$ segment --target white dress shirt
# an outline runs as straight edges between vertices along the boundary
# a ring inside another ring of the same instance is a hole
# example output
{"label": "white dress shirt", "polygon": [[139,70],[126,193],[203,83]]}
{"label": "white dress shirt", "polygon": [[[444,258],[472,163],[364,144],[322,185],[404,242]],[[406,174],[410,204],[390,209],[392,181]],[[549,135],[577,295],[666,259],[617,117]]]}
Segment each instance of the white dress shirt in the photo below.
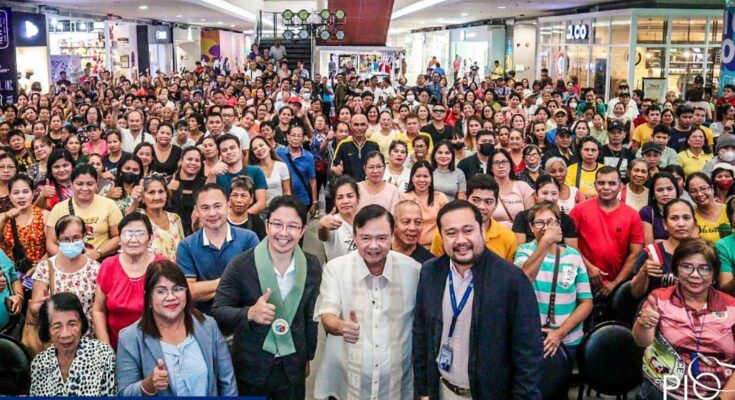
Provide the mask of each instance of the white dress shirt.
{"label": "white dress shirt", "polygon": [[133,153],[135,148],[139,143],[144,142],[151,143],[151,144],[155,143],[155,139],[149,133],[143,132],[140,133],[134,138],[129,129],[122,129],[121,131],[122,149],[124,152]]}

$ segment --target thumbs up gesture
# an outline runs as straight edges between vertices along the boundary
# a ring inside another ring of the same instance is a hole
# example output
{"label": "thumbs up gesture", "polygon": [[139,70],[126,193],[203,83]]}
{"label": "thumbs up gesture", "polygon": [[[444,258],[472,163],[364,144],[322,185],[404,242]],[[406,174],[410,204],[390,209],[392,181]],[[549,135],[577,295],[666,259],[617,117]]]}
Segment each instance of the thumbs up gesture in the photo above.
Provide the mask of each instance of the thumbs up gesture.
{"label": "thumbs up gesture", "polygon": [[359,338],[360,332],[360,327],[357,321],[356,313],[353,309],[350,313],[349,320],[342,321],[342,335],[345,341],[345,342],[353,344],[357,342]]}
{"label": "thumbs up gesture", "polygon": [[50,184],[50,180],[46,178],[45,183],[45,184],[41,193],[47,199],[52,198],[55,194],[56,192],[54,186]]}
{"label": "thumbs up gesture", "polygon": [[340,162],[340,163],[331,167],[331,171],[336,175],[338,176],[342,176],[344,172],[344,168],[342,162]]}
{"label": "thumbs up gesture", "polygon": [[177,190],[178,190],[180,184],[178,180],[176,179],[176,175],[174,174],[171,179],[167,186],[169,191],[174,192]]}
{"label": "thumbs up gesture", "polygon": [[271,289],[269,287],[264,295],[259,297],[255,304],[249,308],[247,314],[248,320],[264,325],[268,325],[272,323],[275,317],[276,308],[273,304],[267,303],[272,293]]}
{"label": "thumbs up gesture", "polygon": [[167,371],[163,360],[158,358],[156,367],[154,367],[151,377],[152,382],[156,392],[165,390],[169,385],[169,375]]}
{"label": "thumbs up gesture", "polygon": [[138,185],[135,186],[131,192],[131,195],[130,195],[134,202],[138,203],[142,200],[143,190],[143,180],[141,179]]}
{"label": "thumbs up gesture", "polygon": [[649,303],[642,309],[638,317],[638,321],[644,328],[649,329],[653,328],[657,326],[660,320],[660,313]]}
{"label": "thumbs up gesture", "polygon": [[107,197],[114,200],[120,199],[122,196],[122,187],[115,186],[115,182],[114,179],[112,185],[107,194]]}

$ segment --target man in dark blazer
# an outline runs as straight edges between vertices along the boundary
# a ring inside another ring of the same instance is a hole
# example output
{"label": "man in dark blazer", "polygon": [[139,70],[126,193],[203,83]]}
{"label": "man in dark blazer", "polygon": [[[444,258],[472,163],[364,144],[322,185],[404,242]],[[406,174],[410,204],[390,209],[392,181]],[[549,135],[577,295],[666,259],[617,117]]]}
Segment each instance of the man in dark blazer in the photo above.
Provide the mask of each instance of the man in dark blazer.
{"label": "man in dark blazer", "polygon": [[422,268],[418,286],[413,331],[413,352],[415,393],[423,399],[451,398],[541,400],[538,382],[543,355],[541,329],[537,302],[530,282],[520,269],[486,249],[482,231],[482,218],[478,209],[466,201],[456,200],[444,206],[438,213],[437,221],[447,255],[428,261]]}
{"label": "man in dark blazer", "polygon": [[305,395],[305,380],[317,347],[318,323],[312,319],[321,281],[321,266],[314,256],[303,253],[298,245],[303,236],[307,220],[307,211],[304,205],[292,196],[281,196],[273,199],[269,206],[266,224],[267,238],[256,247],[239,255],[230,262],[221,278],[212,309],[213,316],[224,329],[235,332],[232,355],[239,396],[264,396],[277,399],[303,399]]}

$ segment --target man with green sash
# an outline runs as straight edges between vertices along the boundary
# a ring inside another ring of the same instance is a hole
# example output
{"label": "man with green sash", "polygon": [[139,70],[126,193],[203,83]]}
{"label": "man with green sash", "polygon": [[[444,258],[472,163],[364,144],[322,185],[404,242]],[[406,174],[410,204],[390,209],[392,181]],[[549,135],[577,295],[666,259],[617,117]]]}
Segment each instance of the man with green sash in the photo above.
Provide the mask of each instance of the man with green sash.
{"label": "man with green sash", "polygon": [[304,233],[307,220],[307,211],[304,205],[292,196],[281,196],[273,199],[269,205],[266,226],[267,237],[258,246],[239,255],[230,262],[221,278],[212,309],[213,315],[223,329],[234,331],[233,360],[239,395],[244,396],[265,396],[270,399],[303,399],[305,395],[305,380],[308,373],[308,364],[316,352],[318,323],[312,318],[321,280],[321,267],[316,257],[304,253],[298,244]]}

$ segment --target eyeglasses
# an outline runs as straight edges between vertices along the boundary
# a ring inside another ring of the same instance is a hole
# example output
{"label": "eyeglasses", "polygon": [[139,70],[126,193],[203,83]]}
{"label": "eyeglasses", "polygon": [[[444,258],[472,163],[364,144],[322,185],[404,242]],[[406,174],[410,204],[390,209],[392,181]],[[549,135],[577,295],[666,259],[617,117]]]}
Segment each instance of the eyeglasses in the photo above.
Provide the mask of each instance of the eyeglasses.
{"label": "eyeglasses", "polygon": [[3,165],[5,166],[0,166],[0,170],[16,170],[17,168],[15,166],[11,165]]}
{"label": "eyeglasses", "polygon": [[436,113],[443,113],[446,111],[443,109],[434,109],[433,112]]}
{"label": "eyeglasses", "polygon": [[494,161],[493,160],[492,165],[499,166],[506,165],[510,163],[509,160],[505,159],[501,160]]}
{"label": "eyeglasses", "polygon": [[687,275],[690,275],[696,270],[701,277],[710,277],[713,273],[713,267],[708,264],[695,265],[686,263],[683,263],[678,266],[679,271]]}
{"label": "eyeglasses", "polygon": [[139,239],[143,239],[145,236],[147,232],[143,230],[125,230],[120,233],[120,234],[122,238],[126,240],[130,240],[134,238]]}
{"label": "eyeglasses", "polygon": [[713,189],[711,188],[713,187],[707,186],[705,187],[701,187],[697,189],[693,189],[689,190],[689,193],[693,195],[695,195],[699,193],[706,193]]}
{"label": "eyeglasses", "polygon": [[559,225],[559,220],[557,219],[551,219],[546,221],[542,220],[536,220],[532,221],[531,225],[535,228],[538,229],[542,229],[548,227],[555,227]]}
{"label": "eyeglasses", "polygon": [[157,297],[165,299],[167,297],[171,294],[175,297],[179,297],[186,293],[187,287],[176,285],[170,289],[165,287],[157,287],[153,289],[153,294]]}
{"label": "eyeglasses", "polygon": [[268,221],[268,223],[271,229],[275,230],[276,232],[280,232],[284,230],[285,229],[288,233],[292,234],[296,234],[300,232],[302,228],[302,226],[291,224],[287,225],[280,222],[274,222]]}
{"label": "eyeglasses", "polygon": [[83,237],[81,236],[76,236],[72,238],[59,238],[58,241],[60,243],[71,243],[83,240]]}

